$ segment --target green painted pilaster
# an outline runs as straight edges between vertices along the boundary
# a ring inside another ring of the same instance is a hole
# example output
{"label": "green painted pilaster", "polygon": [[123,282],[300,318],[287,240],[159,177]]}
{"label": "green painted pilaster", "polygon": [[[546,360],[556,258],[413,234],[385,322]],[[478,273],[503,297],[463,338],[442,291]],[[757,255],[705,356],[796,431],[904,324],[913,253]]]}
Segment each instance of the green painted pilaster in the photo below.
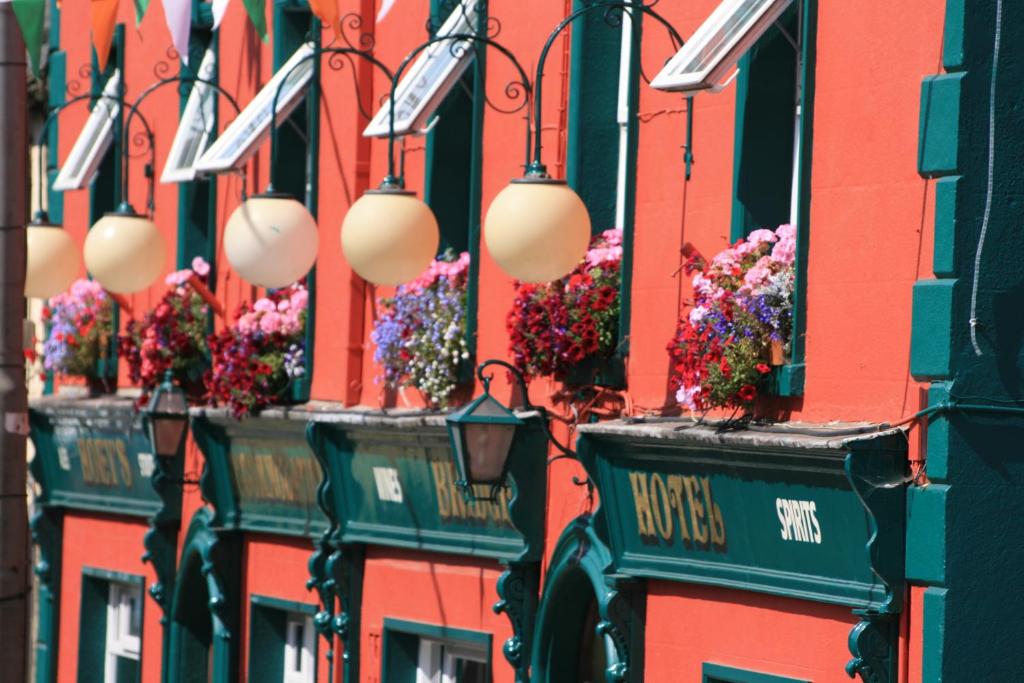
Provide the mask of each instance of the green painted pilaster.
{"label": "green painted pilaster", "polygon": [[[926,434],[927,486],[912,486],[908,494],[907,578],[924,587],[921,662],[924,682],[1018,680],[1023,596],[1008,587],[1024,562],[1024,460],[1019,456],[1024,420],[1018,411],[1024,406],[1024,261],[1013,245],[1019,239],[1019,189],[1024,183],[1024,134],[1019,113],[1024,107],[1024,40],[1024,5],[1001,0],[1000,54],[994,71],[997,0],[947,0],[943,44],[944,73],[924,78],[921,91],[919,173],[935,181],[935,243],[933,271],[937,279],[925,279],[915,284],[911,367],[914,377],[933,381],[928,403],[946,408],[930,416]],[[989,217],[985,242],[979,246],[985,214]],[[976,353],[971,340],[972,318],[980,352]],[[990,115],[995,127],[990,160]],[[974,280],[978,297],[972,313]],[[989,105],[995,77],[994,108]]]}

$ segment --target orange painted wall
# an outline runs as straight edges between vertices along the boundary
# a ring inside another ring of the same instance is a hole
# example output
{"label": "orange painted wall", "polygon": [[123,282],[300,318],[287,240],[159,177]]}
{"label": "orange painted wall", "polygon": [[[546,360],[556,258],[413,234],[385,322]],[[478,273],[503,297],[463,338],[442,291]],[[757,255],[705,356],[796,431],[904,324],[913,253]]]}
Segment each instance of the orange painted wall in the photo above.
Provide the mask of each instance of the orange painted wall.
{"label": "orange painted wall", "polygon": [[[65,517],[60,600],[58,668],[57,681],[77,681],[79,633],[91,627],[81,622],[82,567],[89,567],[145,577],[145,592],[156,581],[151,565],[141,563],[141,556],[144,551],[143,538],[148,526],[144,521],[128,520],[105,515],[91,515],[83,513],[67,513]],[[162,613],[158,605],[144,592],[142,651],[142,681],[156,681],[160,679],[163,631],[160,622]]]}
{"label": "orange painted wall", "polygon": [[384,617],[389,617],[455,628],[492,633],[493,683],[509,683],[515,679],[502,654],[503,642],[512,635],[508,620],[504,615],[495,615],[490,607],[497,599],[496,582],[502,570],[497,563],[481,562],[449,556],[386,549],[370,546],[367,551],[363,592],[360,680],[366,683],[380,683],[383,623]]}
{"label": "orange painted wall", "polygon": [[849,680],[842,669],[850,658],[845,641],[856,620],[846,608],[713,588],[655,581],[648,583],[645,680],[660,683],[675,681],[699,681],[704,662],[821,683],[841,683]]}
{"label": "orange painted wall", "polygon": [[[253,534],[246,537],[243,542],[243,565],[241,639],[243,646],[240,680],[248,680],[250,664],[250,652],[249,647],[251,596],[257,595],[313,605],[317,604],[317,597],[303,588],[308,575],[304,572],[311,550],[311,544],[304,540]],[[327,655],[327,642],[317,635],[317,682],[324,683],[331,680]]]}

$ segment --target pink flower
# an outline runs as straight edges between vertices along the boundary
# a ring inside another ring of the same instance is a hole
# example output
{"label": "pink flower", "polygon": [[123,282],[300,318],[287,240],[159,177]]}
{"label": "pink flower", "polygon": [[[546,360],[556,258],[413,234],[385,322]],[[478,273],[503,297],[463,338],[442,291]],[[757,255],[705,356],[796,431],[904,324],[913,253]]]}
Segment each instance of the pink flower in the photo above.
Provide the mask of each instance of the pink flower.
{"label": "pink flower", "polygon": [[282,320],[281,315],[276,312],[266,312],[260,319],[259,324],[260,328],[264,333],[271,334],[280,331]]}
{"label": "pink flower", "polygon": [[185,269],[183,270],[177,271],[170,274],[165,278],[165,284],[172,287],[179,287],[185,284],[190,279],[193,274],[193,270]]}
{"label": "pink flower", "polygon": [[773,243],[777,241],[778,238],[775,231],[764,229],[758,229],[751,232],[746,239],[746,243],[754,245],[755,247],[765,242]]}
{"label": "pink flower", "polygon": [[253,313],[249,312],[242,315],[237,322],[237,326],[240,332],[247,335],[251,334],[256,330],[257,322],[257,316]]}
{"label": "pink flower", "polygon": [[291,294],[290,299],[291,309],[298,311],[306,310],[308,303],[308,291],[304,288],[298,289]]}
{"label": "pink flower", "polygon": [[191,270],[200,277],[206,277],[210,271],[210,266],[202,257],[198,256],[193,259],[191,266]]}
{"label": "pink flower", "polygon": [[267,313],[276,312],[277,308],[276,304],[268,298],[262,298],[253,303],[253,310],[260,313]]}

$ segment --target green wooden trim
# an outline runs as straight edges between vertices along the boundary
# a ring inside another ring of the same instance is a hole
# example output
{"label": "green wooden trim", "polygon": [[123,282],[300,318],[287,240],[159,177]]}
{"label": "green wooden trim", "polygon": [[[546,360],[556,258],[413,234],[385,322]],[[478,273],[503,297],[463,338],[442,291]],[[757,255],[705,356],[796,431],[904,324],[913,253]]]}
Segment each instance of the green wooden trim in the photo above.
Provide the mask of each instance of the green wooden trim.
{"label": "green wooden trim", "polygon": [[582,635],[580,628],[592,603],[596,602],[599,620],[596,637],[605,644],[607,665],[606,678],[624,683],[641,683],[644,679],[644,639],[646,596],[643,582],[615,573],[611,554],[600,519],[584,515],[577,518],[564,530],[555,547],[547,570],[532,643],[532,672],[530,680],[536,683],[558,683],[579,678],[577,653]]}
{"label": "green wooden trim", "polygon": [[[482,197],[483,138],[487,50],[481,49],[475,53],[472,71],[464,75],[438,109],[438,120],[427,136],[425,159],[424,200],[431,208],[437,218],[441,235],[439,254],[451,247],[457,254],[465,250],[471,255],[467,281],[466,324],[465,338],[471,359],[462,363],[462,381],[471,382],[477,345]],[[452,10],[451,0],[431,0],[431,26],[440,26]],[[487,16],[486,2],[478,6],[478,29],[486,34]]]}
{"label": "green wooden trim", "polygon": [[79,623],[79,640],[77,664],[78,669],[77,678],[78,683],[103,683],[105,670],[105,658],[107,618],[107,609],[109,601],[109,583],[106,579],[92,576],[83,571]]}
{"label": "green wooden trim", "polygon": [[955,302],[958,280],[954,279],[922,280],[915,283],[913,289],[911,347],[911,373],[915,379],[943,379],[952,376],[952,367]]}
{"label": "green wooden trim", "polygon": [[308,603],[287,600],[265,595],[255,594],[250,594],[250,603],[262,607],[279,610],[287,612],[304,614],[310,616],[314,616],[318,610],[317,605]]}
{"label": "green wooden trim", "polygon": [[702,668],[702,683],[811,683],[808,679],[798,679],[763,673],[716,664],[704,662]]}
{"label": "green wooden trim", "polygon": [[[241,572],[241,542],[237,534],[214,527],[214,513],[207,508],[201,508],[194,515],[184,542],[175,582],[170,611],[170,631],[162,680],[166,683],[195,680],[210,683],[235,683],[238,678],[239,631],[238,627]],[[207,677],[208,668],[213,674]]]}
{"label": "green wooden trim", "polygon": [[381,683],[413,683],[418,665],[418,648],[420,639],[466,645],[481,649],[486,656],[486,665],[489,671],[493,668],[492,655],[493,634],[421,622],[409,621],[385,617],[383,621],[382,643],[382,664]]}
{"label": "green wooden trim", "polygon": [[933,178],[959,173],[961,166],[961,156],[965,154],[960,136],[961,116],[964,105],[966,72],[925,77],[922,82],[919,127],[918,173],[925,177]]}
{"label": "green wooden trim", "polygon": [[[320,63],[319,59],[313,61],[313,73],[305,101],[299,104],[284,123],[279,126],[275,164],[270,168],[270,180],[276,192],[286,193],[302,201],[315,219],[318,215],[319,183],[320,101],[321,96]],[[307,3],[294,0],[274,0],[273,21],[273,64],[275,73],[303,43],[311,39],[319,46],[321,33],[319,21],[314,18]],[[314,367],[316,302],[316,265],[306,277],[305,282],[309,295],[304,344],[305,362],[305,376],[291,383],[288,399],[299,404],[309,400]]]}
{"label": "green wooden trim", "polygon": [[126,584],[135,584],[142,588],[145,584],[145,577],[141,575],[128,573],[96,567],[88,566],[83,566],[81,570],[82,575],[88,577],[109,582],[116,582]]}
{"label": "green wooden trim", "polygon": [[[777,29],[772,29],[741,59],[737,84],[731,241],[744,237],[750,230],[790,222],[793,162],[793,123],[795,114],[792,103],[779,96],[797,89],[797,64],[790,45]],[[799,131],[796,226],[797,230],[796,279],[794,294],[793,338],[790,363],[774,372],[769,387],[772,394],[785,397],[804,395],[807,265],[810,231],[811,174],[813,144],[818,0],[800,0],[802,7],[801,57],[799,72],[801,118]],[[796,7],[784,16],[791,30],[796,30]],[[764,111],[774,112],[775,116],[766,117]],[[788,168],[790,173],[781,173],[779,168]]]}
{"label": "green wooden trim", "polygon": [[[37,504],[30,521],[31,538],[39,551],[39,558],[32,568],[38,578],[35,656],[35,683],[56,683],[60,628],[60,606],[63,539],[63,511],[41,503],[37,497]],[[35,458],[30,465],[33,470],[33,478],[39,481],[35,468],[36,462]]]}
{"label": "green wooden trim", "polygon": [[[284,600],[268,596],[250,595],[250,627],[248,679],[249,683],[279,683],[282,679],[284,668],[284,652],[287,639],[287,624],[289,613],[297,613],[313,617],[317,611],[317,606],[299,602]],[[318,665],[318,656],[319,638],[314,636],[313,646],[314,670],[314,681]]]}
{"label": "green wooden trim", "polygon": [[[217,184],[215,175],[204,179],[196,179],[190,182],[178,183],[178,215],[176,261],[178,269],[189,268],[194,257],[202,257],[210,266],[209,284],[212,290],[217,286],[216,263],[217,232],[216,227]],[[202,15],[209,12],[209,4],[193,0],[193,18],[189,43],[189,58],[192,70],[182,62],[181,75],[188,77],[201,62],[207,49],[212,49],[219,56],[219,33],[214,33],[209,25],[204,25]],[[184,81],[179,88],[179,117],[183,113],[192,90],[192,84]],[[214,103],[214,131],[219,130],[217,123],[219,97]],[[218,60],[216,73],[211,77],[214,82],[218,81],[220,65]]]}

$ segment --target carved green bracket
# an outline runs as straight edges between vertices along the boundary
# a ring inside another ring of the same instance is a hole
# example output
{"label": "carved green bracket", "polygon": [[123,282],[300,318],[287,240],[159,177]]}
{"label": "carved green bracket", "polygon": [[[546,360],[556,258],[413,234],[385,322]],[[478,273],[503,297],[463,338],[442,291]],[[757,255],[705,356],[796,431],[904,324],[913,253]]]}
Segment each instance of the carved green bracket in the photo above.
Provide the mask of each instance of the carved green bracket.
{"label": "carved green bracket", "polygon": [[173,589],[177,558],[177,538],[181,520],[181,485],[183,469],[183,458],[171,458],[154,456],[154,469],[151,479],[152,487],[163,502],[163,507],[149,519],[149,528],[144,537],[143,543],[146,550],[141,560],[152,564],[158,580],[149,589],[149,593],[163,611],[161,622],[166,629],[169,593]]}
{"label": "carved green bracket", "polygon": [[866,511],[870,526],[870,536],[865,548],[872,571],[884,587],[888,599],[879,609],[858,609],[853,612],[861,618],[849,635],[849,648],[853,658],[845,667],[851,679],[859,675],[865,683],[895,683],[898,679],[898,656],[899,616],[904,604],[904,569],[905,557],[902,551],[905,537],[905,461],[899,453],[858,447],[855,442],[845,459],[844,468],[848,481]]}
{"label": "carved green bracket", "polygon": [[529,679],[529,672],[535,616],[538,603],[540,564],[533,561],[523,562],[513,561],[505,563],[506,568],[497,582],[497,592],[500,599],[493,606],[493,611],[497,614],[506,614],[513,629],[513,635],[503,644],[503,655],[516,672],[516,683],[527,683]]}
{"label": "carved green bracket", "polygon": [[59,632],[63,529],[63,511],[44,504],[38,505],[30,521],[31,539],[39,550],[39,559],[32,569],[39,579],[37,624],[35,653],[36,683],[56,683],[57,665],[57,654],[59,650]]}

